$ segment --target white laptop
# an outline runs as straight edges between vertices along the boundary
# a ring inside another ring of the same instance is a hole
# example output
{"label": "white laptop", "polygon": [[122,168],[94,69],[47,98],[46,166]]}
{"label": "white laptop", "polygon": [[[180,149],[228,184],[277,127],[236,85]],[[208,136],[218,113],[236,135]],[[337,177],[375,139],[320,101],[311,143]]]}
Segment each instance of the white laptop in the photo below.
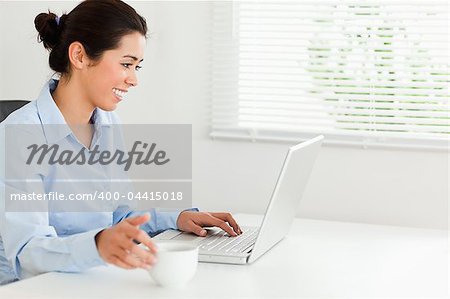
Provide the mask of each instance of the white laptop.
{"label": "white laptop", "polygon": [[319,136],[289,148],[262,223],[260,227],[241,227],[243,233],[238,236],[232,237],[220,229],[216,228],[207,229],[208,233],[206,237],[199,237],[190,233],[181,232],[177,230],[168,230],[152,238],[157,242],[169,242],[173,241],[194,242],[199,246],[199,262],[238,264],[247,264],[253,262],[269,250],[286,236],[294,219],[295,214],[323,140],[324,136]]}

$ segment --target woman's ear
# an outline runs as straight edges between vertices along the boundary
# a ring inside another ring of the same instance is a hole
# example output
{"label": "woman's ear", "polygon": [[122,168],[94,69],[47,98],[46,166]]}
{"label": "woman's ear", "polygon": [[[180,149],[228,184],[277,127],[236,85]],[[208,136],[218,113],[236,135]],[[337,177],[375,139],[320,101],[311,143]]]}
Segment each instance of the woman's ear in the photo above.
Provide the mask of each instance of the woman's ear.
{"label": "woman's ear", "polygon": [[82,69],[88,64],[87,57],[85,50],[83,46],[80,42],[74,42],[70,44],[68,51],[69,60],[73,68],[81,70]]}

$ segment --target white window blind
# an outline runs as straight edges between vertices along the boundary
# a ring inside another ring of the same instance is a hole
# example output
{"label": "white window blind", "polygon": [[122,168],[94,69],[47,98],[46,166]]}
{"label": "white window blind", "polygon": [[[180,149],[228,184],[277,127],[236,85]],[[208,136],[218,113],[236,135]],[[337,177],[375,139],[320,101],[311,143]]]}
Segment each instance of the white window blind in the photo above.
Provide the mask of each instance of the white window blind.
{"label": "white window blind", "polygon": [[433,148],[447,148],[450,135],[448,26],[449,14],[447,1],[322,1],[260,1],[214,2],[213,7],[212,42],[212,106],[211,137],[222,137],[299,141],[317,134],[324,134],[328,143]]}

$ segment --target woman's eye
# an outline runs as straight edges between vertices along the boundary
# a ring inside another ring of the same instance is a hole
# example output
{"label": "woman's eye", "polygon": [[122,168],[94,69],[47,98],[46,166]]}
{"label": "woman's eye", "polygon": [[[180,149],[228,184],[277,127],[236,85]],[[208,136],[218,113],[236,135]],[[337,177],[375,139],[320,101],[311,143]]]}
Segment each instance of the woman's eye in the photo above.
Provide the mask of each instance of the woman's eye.
{"label": "woman's eye", "polygon": [[[123,66],[128,69],[131,68],[129,67],[133,65],[132,64],[126,63],[122,63]],[[138,71],[143,68],[140,66],[136,66],[136,71]]]}

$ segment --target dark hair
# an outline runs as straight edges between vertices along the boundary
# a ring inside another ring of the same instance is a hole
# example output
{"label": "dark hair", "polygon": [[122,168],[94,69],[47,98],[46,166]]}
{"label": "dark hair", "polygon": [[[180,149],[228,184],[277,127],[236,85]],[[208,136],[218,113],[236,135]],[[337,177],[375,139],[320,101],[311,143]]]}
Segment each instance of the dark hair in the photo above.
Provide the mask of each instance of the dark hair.
{"label": "dark hair", "polygon": [[68,53],[68,49],[71,43],[78,41],[84,46],[86,53],[90,59],[96,61],[100,59],[104,51],[114,49],[118,47],[121,38],[125,35],[135,32],[140,32],[145,38],[147,34],[147,27],[145,19],[141,16],[129,5],[119,0],[86,0],[74,8],[70,13],[64,14],[59,18],[55,14],[50,12],[37,15],[34,21],[36,30],[39,32],[38,38],[38,42],[43,42],[44,47],[50,51],[49,58],[49,67],[56,72],[63,74],[69,74],[70,68]]}

